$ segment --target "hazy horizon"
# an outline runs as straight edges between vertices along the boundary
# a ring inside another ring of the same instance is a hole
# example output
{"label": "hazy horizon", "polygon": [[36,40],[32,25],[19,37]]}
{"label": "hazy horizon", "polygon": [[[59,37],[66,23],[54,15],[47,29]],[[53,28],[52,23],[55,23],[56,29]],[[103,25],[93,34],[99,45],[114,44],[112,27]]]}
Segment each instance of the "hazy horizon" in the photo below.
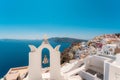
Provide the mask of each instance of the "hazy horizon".
{"label": "hazy horizon", "polygon": [[[44,37],[40,38],[35,38],[31,39],[30,37],[30,39],[26,38],[0,38],[0,40],[8,40],[6,39],[11,40],[42,40],[43,38]],[[55,38],[69,38],[76,39],[87,40],[91,40],[89,39],[84,39],[80,38],[68,37],[59,37],[55,36],[53,37],[48,37],[48,39]]]}

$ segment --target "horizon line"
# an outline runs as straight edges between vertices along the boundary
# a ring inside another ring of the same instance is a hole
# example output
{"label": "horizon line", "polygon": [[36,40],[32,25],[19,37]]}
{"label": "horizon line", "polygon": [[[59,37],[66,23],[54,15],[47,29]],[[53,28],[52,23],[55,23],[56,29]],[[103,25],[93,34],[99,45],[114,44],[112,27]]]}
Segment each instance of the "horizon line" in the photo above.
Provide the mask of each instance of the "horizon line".
{"label": "horizon line", "polygon": [[[0,38],[0,40],[41,40],[45,38],[43,38]],[[67,38],[78,39],[87,40],[91,40],[89,39],[78,38],[72,37],[48,37],[48,39],[55,38]]]}

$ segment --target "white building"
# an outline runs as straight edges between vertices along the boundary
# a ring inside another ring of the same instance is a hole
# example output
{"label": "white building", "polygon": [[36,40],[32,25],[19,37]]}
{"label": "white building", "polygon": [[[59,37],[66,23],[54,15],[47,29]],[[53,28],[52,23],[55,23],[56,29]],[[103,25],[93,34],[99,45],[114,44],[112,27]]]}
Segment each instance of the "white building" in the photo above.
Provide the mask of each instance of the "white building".
{"label": "white building", "polygon": [[80,59],[80,54],[82,54],[82,52],[79,48],[75,53],[75,59]]}
{"label": "white building", "polygon": [[116,54],[120,53],[120,41],[119,43],[109,44],[104,45],[101,50],[97,50],[97,53],[100,54],[105,55],[114,56]]}
{"label": "white building", "polygon": [[116,57],[117,58],[113,61],[108,61],[104,62],[104,80],[120,80],[120,54],[117,54]]}
{"label": "white building", "polygon": [[118,46],[115,44],[107,44],[103,46],[101,50],[101,53],[107,55],[114,55],[115,51],[115,48]]}
{"label": "white building", "polygon": [[[77,64],[75,64],[76,62],[69,64],[65,65],[64,68],[66,67],[67,73],[66,71],[64,77],[68,77],[67,78],[66,80],[69,80],[69,77],[73,77],[78,76],[82,79],[77,79],[79,80],[83,79],[88,80],[120,80],[120,54],[115,56],[111,56],[105,55],[107,56],[103,55],[96,55],[88,56],[84,61],[83,59],[84,63],[85,64],[81,65],[82,64],[82,60],[81,63],[79,60],[79,68]],[[73,66],[71,65],[74,64],[74,65],[75,66],[71,69],[68,68]],[[75,67],[76,65],[76,68],[73,68]]]}

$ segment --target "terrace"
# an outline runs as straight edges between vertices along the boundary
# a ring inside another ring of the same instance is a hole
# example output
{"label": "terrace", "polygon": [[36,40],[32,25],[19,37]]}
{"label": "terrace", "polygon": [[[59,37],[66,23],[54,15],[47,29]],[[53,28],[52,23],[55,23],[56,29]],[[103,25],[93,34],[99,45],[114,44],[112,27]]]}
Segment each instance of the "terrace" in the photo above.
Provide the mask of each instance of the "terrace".
{"label": "terrace", "polygon": [[27,77],[28,73],[28,67],[19,67],[17,68],[11,68],[6,75],[5,74],[4,80],[22,80]]}

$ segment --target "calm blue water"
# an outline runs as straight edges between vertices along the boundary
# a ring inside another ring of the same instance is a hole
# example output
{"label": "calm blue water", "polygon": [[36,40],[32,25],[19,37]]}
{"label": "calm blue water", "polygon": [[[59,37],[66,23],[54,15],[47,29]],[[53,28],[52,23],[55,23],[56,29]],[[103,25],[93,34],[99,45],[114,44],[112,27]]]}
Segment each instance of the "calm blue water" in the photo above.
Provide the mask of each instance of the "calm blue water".
{"label": "calm blue water", "polygon": [[[0,40],[0,77],[3,77],[7,72],[10,68],[14,67],[27,66],[28,64],[28,57],[30,49],[29,49],[28,45],[31,44],[36,46],[37,48],[41,43],[43,41],[37,40]],[[61,53],[64,49],[69,47],[70,45],[70,43],[62,43],[51,41],[50,40],[50,44],[54,47],[59,44],[61,45],[60,49]],[[49,59],[49,54],[48,57]]]}

